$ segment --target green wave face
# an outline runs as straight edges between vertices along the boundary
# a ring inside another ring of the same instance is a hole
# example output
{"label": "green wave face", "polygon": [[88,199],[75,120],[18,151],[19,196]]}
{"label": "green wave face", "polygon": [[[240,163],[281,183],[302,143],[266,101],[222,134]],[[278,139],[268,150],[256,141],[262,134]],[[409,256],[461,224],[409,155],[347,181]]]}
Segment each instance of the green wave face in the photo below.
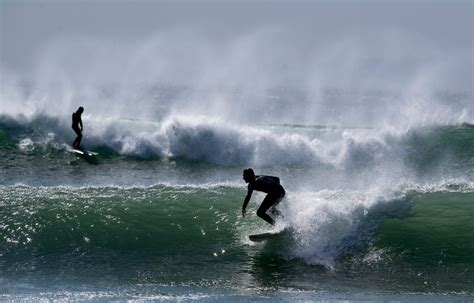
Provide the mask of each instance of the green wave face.
{"label": "green wave face", "polygon": [[[470,192],[461,193],[445,192],[437,192],[433,193],[415,193],[413,199],[413,207],[409,216],[404,218],[386,218],[380,228],[380,233],[375,243],[375,262],[369,254],[369,260],[374,262],[375,276],[383,278],[387,276],[405,276],[404,284],[412,285],[414,290],[437,292],[442,288],[453,290],[462,285],[458,290],[472,293],[474,289],[474,194]],[[398,283],[396,279],[393,283]]]}
{"label": "green wave face", "polygon": [[317,236],[338,241],[336,221],[325,223],[328,228],[319,230],[324,235],[310,234],[316,230],[308,229],[306,235],[292,231],[265,243],[255,245],[247,240],[247,235],[266,228],[254,215],[242,220],[240,210],[244,191],[227,187],[202,188],[159,186],[144,188],[127,188],[105,187],[100,188],[34,187],[1,187],[0,215],[3,219],[0,229],[0,281],[22,281],[50,287],[51,283],[81,284],[99,280],[109,285],[155,283],[166,285],[192,285],[200,287],[222,287],[232,289],[293,288],[303,290],[316,283],[323,288],[341,290],[350,285],[354,287],[371,287],[382,290],[436,292],[473,292],[474,275],[472,217],[474,209],[472,193],[455,192],[415,193],[408,194],[411,211],[391,211],[402,217],[394,218],[389,215],[391,208],[400,208],[401,201],[397,200],[368,209],[367,215],[360,218],[345,217],[341,224],[359,219],[362,228],[339,244],[340,252],[332,266],[328,268],[309,263],[297,255],[302,242]]}
{"label": "green wave face", "polygon": [[[81,189],[57,188],[8,187],[1,189],[0,215],[3,219],[0,228],[0,281],[28,281],[37,285],[48,287],[55,283],[76,285],[93,281],[103,281],[109,285],[124,283],[190,283],[203,286],[207,283],[225,275],[229,268],[240,262],[234,257],[243,255],[238,232],[235,227],[240,202],[233,200],[235,190],[211,190],[157,186],[152,188],[121,189],[117,188],[85,188]],[[246,260],[239,260],[245,264]]]}
{"label": "green wave face", "polygon": [[411,216],[401,219],[386,219],[382,228],[381,238],[378,244],[383,248],[388,248],[401,254],[406,258],[418,262],[429,264],[458,263],[472,266],[474,253],[474,193],[448,193],[438,192],[434,193],[416,194],[414,198],[414,205]]}
{"label": "green wave face", "polygon": [[150,188],[134,188],[130,189],[110,188],[59,189],[22,187],[1,189],[9,192],[6,200],[1,204],[2,214],[4,219],[2,224],[3,256],[23,254],[56,252],[68,247],[84,249],[108,249],[118,251],[137,250],[178,249],[184,246],[200,246],[211,242],[228,241],[236,236],[230,232],[236,220],[236,212],[240,204],[240,200],[233,205],[229,199],[220,200],[223,195],[220,191],[208,191],[203,189],[179,188],[157,186]]}

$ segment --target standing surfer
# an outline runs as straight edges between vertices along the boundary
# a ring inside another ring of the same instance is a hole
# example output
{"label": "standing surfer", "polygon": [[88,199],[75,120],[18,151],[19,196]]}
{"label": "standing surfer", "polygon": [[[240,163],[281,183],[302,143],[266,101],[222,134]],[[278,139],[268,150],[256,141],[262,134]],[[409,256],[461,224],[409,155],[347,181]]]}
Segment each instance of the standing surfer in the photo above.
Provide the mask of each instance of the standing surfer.
{"label": "standing surfer", "polygon": [[83,106],[79,107],[77,111],[72,114],[72,128],[77,135],[77,136],[72,146],[78,149],[80,149],[80,143],[82,138],[82,134],[83,126],[81,116],[84,110]]}
{"label": "standing surfer", "polygon": [[275,223],[274,219],[267,214],[268,209],[272,208],[272,214],[278,214],[278,212],[274,207],[281,201],[285,194],[285,190],[280,184],[280,180],[278,177],[268,176],[262,175],[256,176],[254,172],[251,168],[243,170],[243,178],[248,185],[248,191],[243,203],[242,210],[242,216],[245,217],[246,215],[246,208],[250,200],[253,190],[261,191],[267,193],[266,197],[264,199],[259,207],[257,211],[257,215],[264,220],[273,226]]}

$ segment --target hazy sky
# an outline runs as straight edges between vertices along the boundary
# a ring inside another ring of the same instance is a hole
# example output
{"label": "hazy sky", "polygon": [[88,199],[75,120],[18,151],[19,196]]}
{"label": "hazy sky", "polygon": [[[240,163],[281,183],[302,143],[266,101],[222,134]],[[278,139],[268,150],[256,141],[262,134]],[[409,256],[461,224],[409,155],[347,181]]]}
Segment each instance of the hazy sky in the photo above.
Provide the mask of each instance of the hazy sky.
{"label": "hazy sky", "polygon": [[75,36],[85,36],[133,42],[162,31],[177,29],[197,31],[218,39],[231,39],[235,36],[264,27],[277,27],[290,33],[296,43],[317,42],[323,44],[326,40],[385,30],[395,30],[409,33],[414,36],[418,37],[430,47],[448,52],[453,51],[473,52],[473,20],[474,2],[469,0],[431,1],[420,0],[412,1],[263,1],[116,1],[109,0],[95,1],[44,1],[0,0],[1,65],[13,69],[29,69],[34,63],[36,54],[54,40]]}
{"label": "hazy sky", "polygon": [[[472,102],[463,100],[457,105],[449,99],[439,102],[432,98],[440,92],[472,93],[474,86],[474,0],[429,0],[399,1],[388,0],[274,1],[266,0],[244,1],[224,0],[220,1],[182,0],[171,1],[53,0],[0,0],[0,90],[0,102],[8,112],[24,112],[25,104],[34,109],[58,109],[57,115],[66,115],[80,104],[94,107],[94,112],[110,115],[112,108],[117,116],[147,117],[156,113],[183,112],[249,120],[260,117],[256,104],[263,110],[274,106],[290,121],[320,123],[327,118],[329,123],[342,120],[350,124],[365,123],[371,119],[383,121],[417,119],[427,113],[451,113],[448,117],[471,117]],[[338,106],[325,93],[331,89],[352,94],[339,96]],[[394,99],[368,101],[365,96],[378,96],[378,92],[384,92],[386,96],[400,96]],[[154,91],[155,87],[180,88],[173,96]],[[382,107],[389,104],[391,109],[375,110],[373,105],[375,101]],[[290,92],[276,90],[281,88]]]}

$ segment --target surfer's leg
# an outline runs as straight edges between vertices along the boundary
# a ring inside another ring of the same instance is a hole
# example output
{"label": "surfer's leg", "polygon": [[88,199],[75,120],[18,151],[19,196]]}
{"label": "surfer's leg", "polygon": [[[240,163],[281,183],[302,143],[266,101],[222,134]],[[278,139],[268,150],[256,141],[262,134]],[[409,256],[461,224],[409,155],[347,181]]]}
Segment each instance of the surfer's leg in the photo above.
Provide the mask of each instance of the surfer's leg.
{"label": "surfer's leg", "polygon": [[77,138],[77,147],[80,148],[80,144],[82,139],[82,134],[80,133]]}
{"label": "surfer's leg", "polygon": [[270,210],[273,216],[278,217],[282,217],[282,215],[280,211],[276,208],[277,206],[281,201],[284,198],[285,194],[284,188],[281,193],[272,206]]}
{"label": "surfer's leg", "polygon": [[82,138],[82,134],[79,128],[75,127],[73,127],[73,129],[77,136],[75,140],[72,145],[75,147],[79,148],[80,142]]}
{"label": "surfer's leg", "polygon": [[271,193],[269,193],[264,199],[261,204],[257,211],[257,215],[264,220],[270,224],[273,225],[275,224],[275,221],[266,213],[268,209],[274,205],[278,198],[278,197]]}

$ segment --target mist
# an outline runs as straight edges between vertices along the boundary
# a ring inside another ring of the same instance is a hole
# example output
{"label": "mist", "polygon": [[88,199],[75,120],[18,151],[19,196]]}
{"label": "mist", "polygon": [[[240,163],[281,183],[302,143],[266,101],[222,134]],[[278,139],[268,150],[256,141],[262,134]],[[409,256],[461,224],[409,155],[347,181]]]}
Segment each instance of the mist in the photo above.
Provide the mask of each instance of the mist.
{"label": "mist", "polygon": [[[67,116],[81,104],[93,116],[159,121],[170,115],[201,115],[241,123],[283,123],[369,126],[440,122],[448,123],[473,122],[472,88],[474,76],[472,13],[472,3],[467,1],[443,2],[383,2],[362,1],[358,4],[344,1],[328,2],[225,2],[132,2],[85,1],[66,3],[51,1],[3,1],[2,6],[1,42],[1,112],[7,114],[31,114],[44,113],[55,116]],[[413,11],[424,11],[422,16]]]}

